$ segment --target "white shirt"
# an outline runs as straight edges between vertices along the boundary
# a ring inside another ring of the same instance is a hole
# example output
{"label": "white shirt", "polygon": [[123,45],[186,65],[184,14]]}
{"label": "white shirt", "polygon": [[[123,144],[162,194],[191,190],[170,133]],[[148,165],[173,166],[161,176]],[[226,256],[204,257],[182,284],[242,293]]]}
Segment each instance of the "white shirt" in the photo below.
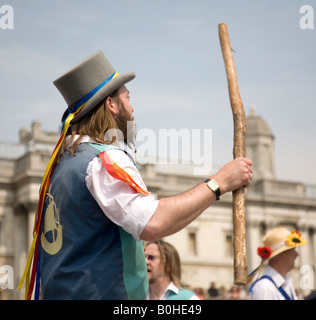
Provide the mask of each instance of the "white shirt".
{"label": "white shirt", "polygon": [[[177,294],[179,293],[179,289],[175,285],[173,282],[172,280],[160,298],[159,300],[166,300],[170,293],[173,292]],[[200,300],[200,299],[197,295],[193,295],[190,299],[191,300]],[[148,293],[147,301],[150,297]]]}
{"label": "white shirt", "polygon": [[[284,296],[281,293],[275,285],[268,279],[263,279],[255,283],[250,294],[250,300],[285,300]],[[291,299],[297,300],[298,299],[295,292],[292,282],[288,275],[287,275],[285,279],[273,268],[269,264],[263,274],[270,276],[278,287],[282,287],[283,289]]]}
{"label": "white shirt", "polygon": [[[143,194],[137,193],[125,182],[112,177],[106,170],[103,165],[102,161],[100,157],[94,157],[88,165],[86,172],[85,181],[88,189],[106,216],[114,223],[121,227],[138,241],[140,240],[140,236],[145,227],[157,208],[159,201],[155,199],[153,195]],[[145,183],[144,183],[138,170],[129,156],[121,150],[117,149],[113,149],[106,152],[110,157],[114,161],[133,178],[136,183],[144,189],[147,190]],[[93,142],[88,136],[84,136],[81,142]]]}

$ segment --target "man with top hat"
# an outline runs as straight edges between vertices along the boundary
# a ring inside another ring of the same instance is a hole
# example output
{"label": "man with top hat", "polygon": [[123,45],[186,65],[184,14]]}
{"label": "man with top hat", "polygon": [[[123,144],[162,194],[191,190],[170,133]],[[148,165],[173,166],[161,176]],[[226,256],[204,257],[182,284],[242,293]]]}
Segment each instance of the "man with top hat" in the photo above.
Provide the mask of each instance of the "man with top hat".
{"label": "man with top hat", "polygon": [[135,164],[130,148],[135,137],[134,128],[133,108],[130,103],[129,92],[125,85],[135,77],[134,72],[118,74],[101,51],[97,51],[53,82],[64,98],[68,106],[62,117],[62,133],[54,152],[43,179],[34,232],[34,237],[26,270],[21,283],[28,277],[33,254],[33,266],[29,288],[27,295],[31,298],[33,286],[37,292],[41,286],[42,299],[146,299],[148,292],[147,268],[142,240],[156,240],[181,230],[196,218],[224,193],[232,191],[250,183],[252,172],[252,164],[249,159],[239,158],[230,162],[215,174],[183,194],[157,200],[148,191]]}
{"label": "man with top hat", "polygon": [[307,243],[300,233],[296,231],[291,232],[287,229],[283,227],[279,227],[269,231],[262,239],[264,246],[257,249],[258,254],[262,259],[260,266],[250,274],[249,278],[250,282],[263,266],[266,260],[268,264],[262,276],[254,282],[250,289],[250,300],[298,300],[291,280],[287,273],[294,268],[295,261],[299,254],[296,250],[296,248]]}

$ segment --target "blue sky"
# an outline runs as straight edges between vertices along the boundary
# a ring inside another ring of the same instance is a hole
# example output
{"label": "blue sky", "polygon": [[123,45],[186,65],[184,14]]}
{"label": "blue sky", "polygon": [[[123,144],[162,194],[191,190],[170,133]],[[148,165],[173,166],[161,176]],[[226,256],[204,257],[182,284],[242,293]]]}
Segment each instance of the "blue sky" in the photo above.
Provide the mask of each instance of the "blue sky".
{"label": "blue sky", "polygon": [[8,0],[0,4],[10,4],[14,10],[14,30],[0,30],[0,80],[1,110],[0,141],[18,142],[18,130],[23,127],[29,127],[34,119],[40,121],[44,130],[58,130],[60,118],[66,106],[61,96],[52,82],[64,72],[100,48],[120,74],[133,70],[137,77],[128,85],[138,129],[147,128],[154,130],[174,128],[201,129],[212,128],[212,163],[223,164],[232,159],[233,124],[227,89],[226,77],[218,37],[218,22],[227,23],[237,71],[240,92],[246,112],[249,115],[251,105],[256,105],[258,114],[266,120],[275,136],[276,170],[278,178],[316,184],[316,125],[316,80],[316,30],[305,30],[300,28],[300,6],[309,4],[316,10],[316,1],[284,0],[273,1],[193,0],[166,0],[66,1],[12,1]]}

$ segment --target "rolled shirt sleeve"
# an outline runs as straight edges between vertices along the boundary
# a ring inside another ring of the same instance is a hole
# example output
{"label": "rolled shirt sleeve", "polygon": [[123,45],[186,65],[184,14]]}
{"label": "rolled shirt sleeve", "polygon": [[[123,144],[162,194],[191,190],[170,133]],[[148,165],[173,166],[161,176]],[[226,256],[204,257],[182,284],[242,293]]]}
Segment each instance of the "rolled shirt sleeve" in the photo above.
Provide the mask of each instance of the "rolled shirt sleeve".
{"label": "rolled shirt sleeve", "polygon": [[[85,180],[88,189],[106,216],[114,223],[121,227],[139,241],[142,232],[158,206],[159,200],[155,199],[153,195],[149,194],[136,193],[127,183],[111,176],[104,167],[100,157],[96,157],[92,159],[87,168]],[[111,158],[115,162],[132,177],[135,182],[144,189],[147,190],[145,183],[144,183],[138,170],[129,157],[121,150],[114,149],[106,152]]]}

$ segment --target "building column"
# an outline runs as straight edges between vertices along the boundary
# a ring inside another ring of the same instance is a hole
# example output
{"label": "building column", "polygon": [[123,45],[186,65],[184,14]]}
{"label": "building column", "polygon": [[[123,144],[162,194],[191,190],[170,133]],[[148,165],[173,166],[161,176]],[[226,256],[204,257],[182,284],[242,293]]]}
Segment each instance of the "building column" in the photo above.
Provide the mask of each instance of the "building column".
{"label": "building column", "polygon": [[[35,212],[37,204],[31,203],[25,204],[19,204],[15,209],[15,229],[19,231],[14,234],[15,239],[14,266],[15,286],[17,287],[19,283],[24,272],[29,252],[33,238],[32,236]],[[24,285],[21,291],[15,289],[15,299],[24,299],[25,285]]]}
{"label": "building column", "polygon": [[309,243],[309,235],[308,229],[304,226],[300,226],[299,225],[298,230],[302,235],[303,237],[308,243],[307,245],[302,245],[304,246],[299,247],[298,251],[300,255],[299,258],[300,265],[312,265],[313,263],[313,259],[311,255],[310,254],[310,247],[308,246],[313,245]]}
{"label": "building column", "polygon": [[310,236],[310,243],[306,244],[310,246],[310,255],[311,255],[310,259],[311,265],[313,268],[314,283],[314,287],[313,290],[316,290],[316,251],[316,227],[314,227]]}
{"label": "building column", "polygon": [[257,254],[257,250],[258,246],[261,246],[261,240],[260,225],[259,221],[251,221],[251,220],[247,222],[247,252],[248,262],[247,260],[248,268],[248,273],[249,273],[253,270],[259,265],[261,260],[259,256]]}
{"label": "building column", "polygon": [[[15,228],[17,231],[14,235],[15,244],[14,249],[15,247],[14,254],[14,276],[15,286],[17,287],[22,277],[27,260],[27,243],[28,245],[27,229],[28,223],[27,218],[28,216],[26,207],[22,205],[18,205],[15,209]],[[19,290],[15,290],[15,299],[23,299],[24,295],[24,287],[23,287],[20,294]]]}

